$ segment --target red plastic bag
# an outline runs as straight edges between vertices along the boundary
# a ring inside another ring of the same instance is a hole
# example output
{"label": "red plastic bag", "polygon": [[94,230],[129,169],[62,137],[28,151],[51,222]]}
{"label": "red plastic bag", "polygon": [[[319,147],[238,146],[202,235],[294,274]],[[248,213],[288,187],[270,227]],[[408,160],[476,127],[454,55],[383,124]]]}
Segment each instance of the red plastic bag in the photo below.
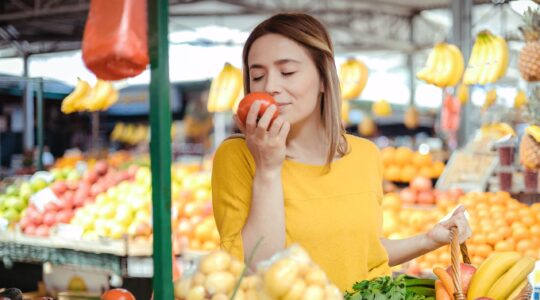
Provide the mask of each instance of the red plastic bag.
{"label": "red plastic bag", "polygon": [[99,78],[105,80],[118,80],[135,76],[144,71],[149,63],[147,37],[147,0],[92,0],[90,6],[89,13],[84,32],[82,47],[82,54],[85,65]]}

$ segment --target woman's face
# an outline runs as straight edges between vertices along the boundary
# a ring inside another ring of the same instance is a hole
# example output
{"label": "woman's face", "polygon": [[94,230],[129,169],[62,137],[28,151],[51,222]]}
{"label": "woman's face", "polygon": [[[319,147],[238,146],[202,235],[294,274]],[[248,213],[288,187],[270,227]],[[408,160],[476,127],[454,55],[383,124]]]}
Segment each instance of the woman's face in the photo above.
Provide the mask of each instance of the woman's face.
{"label": "woman's face", "polygon": [[294,41],[278,34],[267,34],[257,39],[252,45],[248,57],[248,63],[251,92],[266,92],[272,95],[278,104],[280,115],[291,124],[297,123],[319,112],[319,96],[322,90],[321,80],[315,65],[308,52],[305,48]]}

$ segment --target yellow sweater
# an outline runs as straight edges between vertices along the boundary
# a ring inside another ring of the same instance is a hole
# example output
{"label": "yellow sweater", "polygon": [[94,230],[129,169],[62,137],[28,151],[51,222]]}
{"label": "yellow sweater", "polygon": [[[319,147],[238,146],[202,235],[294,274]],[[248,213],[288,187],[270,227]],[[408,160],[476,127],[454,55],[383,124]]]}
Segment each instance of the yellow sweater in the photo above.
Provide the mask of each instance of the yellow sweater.
{"label": "yellow sweater", "polygon": [[[369,141],[347,134],[350,150],[347,155],[333,162],[329,173],[322,173],[323,166],[308,165],[290,160],[285,161],[282,169],[287,245],[297,243],[307,250],[312,258],[327,274],[330,280],[343,291],[350,290],[354,282],[390,274],[387,254],[380,240],[382,233],[382,175],[380,153],[377,147]],[[217,150],[214,159],[212,179],[213,206],[216,222],[221,238],[221,247],[243,261],[243,249],[241,232],[250,210],[255,163],[243,138],[233,138],[223,142]]]}

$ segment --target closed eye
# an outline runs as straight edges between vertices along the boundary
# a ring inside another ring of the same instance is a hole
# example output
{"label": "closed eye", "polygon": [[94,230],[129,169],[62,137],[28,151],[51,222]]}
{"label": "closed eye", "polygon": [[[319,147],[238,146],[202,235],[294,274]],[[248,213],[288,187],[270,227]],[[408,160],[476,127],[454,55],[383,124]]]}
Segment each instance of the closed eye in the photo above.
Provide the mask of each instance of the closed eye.
{"label": "closed eye", "polygon": [[294,74],[296,72],[282,72],[282,75],[286,76],[290,76]]}
{"label": "closed eye", "polygon": [[262,79],[263,77],[264,76],[261,76],[257,77],[252,77],[253,82],[254,81],[258,81]]}

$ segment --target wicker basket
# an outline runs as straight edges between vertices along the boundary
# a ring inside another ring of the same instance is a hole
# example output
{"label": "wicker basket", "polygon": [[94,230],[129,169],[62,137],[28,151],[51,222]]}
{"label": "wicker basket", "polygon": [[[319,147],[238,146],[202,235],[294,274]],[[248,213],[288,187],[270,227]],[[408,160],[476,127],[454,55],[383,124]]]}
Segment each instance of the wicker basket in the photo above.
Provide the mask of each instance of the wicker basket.
{"label": "wicker basket", "polygon": [[[455,292],[453,296],[455,300],[466,300],[466,296],[463,292],[461,285],[460,258],[460,252],[463,259],[463,262],[467,264],[471,264],[471,263],[466,244],[464,243],[460,245],[458,239],[458,231],[457,227],[452,227],[450,231],[451,243],[451,266],[453,271],[451,275],[452,275],[452,280],[455,288]],[[511,300],[530,300],[532,296],[533,290],[531,285],[529,282],[516,298]]]}

